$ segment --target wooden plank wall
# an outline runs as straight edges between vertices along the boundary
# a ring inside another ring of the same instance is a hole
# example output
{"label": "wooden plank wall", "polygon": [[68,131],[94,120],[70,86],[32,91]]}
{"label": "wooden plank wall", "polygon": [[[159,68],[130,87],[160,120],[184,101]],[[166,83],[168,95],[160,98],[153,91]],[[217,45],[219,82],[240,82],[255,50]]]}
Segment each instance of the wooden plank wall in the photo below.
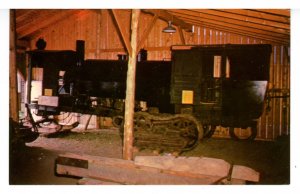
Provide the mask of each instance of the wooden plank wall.
{"label": "wooden plank wall", "polygon": [[[85,59],[117,59],[117,54],[125,54],[125,50],[122,41],[119,37],[111,16],[108,10],[82,10],[77,14],[59,22],[54,26],[50,26],[34,36],[31,41],[31,48],[34,49],[35,42],[42,36],[47,42],[46,50],[75,50],[76,44],[76,40],[85,40]],[[265,111],[258,124],[258,139],[275,139],[278,135],[289,134],[290,130],[289,124],[290,122],[290,102],[289,98],[272,98],[270,102],[270,111]],[[289,46],[277,45],[273,45],[273,50],[271,58],[269,89],[275,89],[276,93],[270,93],[273,97],[283,95],[289,92],[290,82]],[[182,44],[180,36],[178,32],[172,34],[162,33],[162,29],[168,24],[164,21],[158,19],[153,27],[142,48],[148,50],[148,60],[170,60],[171,56],[170,46]],[[221,31],[199,26],[195,26],[194,33],[184,32],[184,37],[186,44],[225,44],[229,43],[234,44],[253,44],[270,43],[265,41]],[[130,19],[130,11],[126,10],[118,10],[117,13],[121,19],[122,26],[126,28],[126,33],[129,39]],[[140,21],[140,28],[138,34],[140,40],[153,16],[146,14],[141,14]],[[221,136],[228,136],[228,129],[222,130]],[[96,122],[100,119],[92,119],[91,122]]]}
{"label": "wooden plank wall", "polygon": [[[259,120],[258,127],[258,137],[262,139],[274,139],[281,135],[288,135],[290,132],[290,98],[288,97],[290,92],[290,75],[289,48],[284,46],[273,45],[273,52],[271,57],[270,74],[270,79],[268,89],[273,92],[269,92],[269,96],[271,97],[269,102],[265,104],[264,114],[262,116]],[[269,103],[270,110],[266,111]]]}

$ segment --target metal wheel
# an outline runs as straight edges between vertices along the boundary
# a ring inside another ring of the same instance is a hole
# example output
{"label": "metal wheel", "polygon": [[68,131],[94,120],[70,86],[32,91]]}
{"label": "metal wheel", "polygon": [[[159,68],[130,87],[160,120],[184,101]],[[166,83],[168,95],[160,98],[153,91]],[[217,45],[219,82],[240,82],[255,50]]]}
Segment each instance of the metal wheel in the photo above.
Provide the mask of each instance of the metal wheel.
{"label": "metal wheel", "polygon": [[39,133],[34,131],[33,131],[31,127],[23,126],[22,125],[19,129],[18,134],[22,140],[23,141],[26,143],[29,143],[34,141],[39,137]]}
{"label": "metal wheel", "polygon": [[120,128],[122,127],[122,122],[123,124],[124,120],[123,116],[116,116],[112,117],[112,123],[115,127]]}
{"label": "metal wheel", "polygon": [[249,127],[245,128],[238,128],[230,127],[229,130],[230,137],[236,140],[254,140],[256,138],[257,134],[257,124],[254,120],[250,125]]}
{"label": "metal wheel", "polygon": [[199,137],[197,123],[194,122],[194,121],[187,118],[180,118],[179,121],[175,122],[174,125],[175,126],[180,130],[180,136],[186,139],[186,143],[187,142],[185,147],[186,149],[190,149],[197,145],[198,141],[198,135]]}

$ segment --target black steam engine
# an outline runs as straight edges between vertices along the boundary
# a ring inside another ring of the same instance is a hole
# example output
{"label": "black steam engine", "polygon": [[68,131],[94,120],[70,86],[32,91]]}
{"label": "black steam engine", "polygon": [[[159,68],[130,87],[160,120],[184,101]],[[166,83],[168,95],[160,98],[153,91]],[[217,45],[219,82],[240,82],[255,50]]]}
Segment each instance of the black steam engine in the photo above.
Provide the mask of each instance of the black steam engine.
{"label": "black steam engine", "polygon": [[[262,113],[264,100],[269,76],[269,69],[271,45],[229,45],[216,45],[194,46],[184,50],[177,46],[172,47],[172,61],[153,61],[141,60],[137,61],[136,80],[134,135],[134,144],[139,147],[145,147],[160,148],[164,150],[178,150],[183,151],[193,148],[200,139],[211,136],[217,126],[229,127],[232,138],[238,138],[234,131],[235,127],[247,128],[251,126],[251,134],[247,139],[254,139],[256,135],[256,121]],[[64,112],[72,112],[104,116],[113,118],[113,122],[122,132],[126,84],[127,60],[84,60],[84,41],[77,41],[77,51],[55,51],[37,50],[28,52],[30,60],[29,71],[34,67],[39,67],[43,68],[42,94],[36,103],[32,103],[29,94],[27,103],[28,110],[35,109],[38,115],[43,116],[43,120],[37,121],[31,119],[35,130],[46,122],[54,122],[59,126],[58,131],[62,127],[54,116]]]}

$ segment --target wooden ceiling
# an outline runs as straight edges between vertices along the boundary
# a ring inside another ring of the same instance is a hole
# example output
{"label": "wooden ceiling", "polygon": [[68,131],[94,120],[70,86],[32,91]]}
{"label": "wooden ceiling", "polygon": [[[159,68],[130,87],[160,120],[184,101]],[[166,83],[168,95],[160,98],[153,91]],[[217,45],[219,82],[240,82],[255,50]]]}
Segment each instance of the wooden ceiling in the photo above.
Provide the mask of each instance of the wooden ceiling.
{"label": "wooden ceiling", "polygon": [[[203,9],[142,9],[143,13],[155,15],[160,19],[167,21],[172,21],[173,24],[182,29],[188,31],[192,31],[193,26],[205,27],[221,31],[268,41],[275,44],[288,45],[290,44],[290,10],[282,9]],[[16,12],[16,22],[17,38],[20,40],[30,40],[32,36],[39,33],[43,29],[60,21],[75,15],[81,16],[80,15],[93,10],[65,10],[61,9],[57,10],[19,9]]]}

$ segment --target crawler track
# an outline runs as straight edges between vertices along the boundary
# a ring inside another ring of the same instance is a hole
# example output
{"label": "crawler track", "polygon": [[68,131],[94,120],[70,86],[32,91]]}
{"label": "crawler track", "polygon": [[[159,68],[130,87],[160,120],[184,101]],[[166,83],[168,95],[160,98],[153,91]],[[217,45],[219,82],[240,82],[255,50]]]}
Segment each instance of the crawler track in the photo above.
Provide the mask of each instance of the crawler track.
{"label": "crawler track", "polygon": [[[190,115],[180,114],[175,115],[167,114],[151,114],[144,112],[136,112],[134,118],[134,146],[135,146],[141,149],[149,149],[158,150],[164,152],[181,152],[186,151],[192,149],[196,146],[198,142],[203,136],[203,130],[201,125],[194,117]],[[123,135],[123,129],[120,134]]]}

